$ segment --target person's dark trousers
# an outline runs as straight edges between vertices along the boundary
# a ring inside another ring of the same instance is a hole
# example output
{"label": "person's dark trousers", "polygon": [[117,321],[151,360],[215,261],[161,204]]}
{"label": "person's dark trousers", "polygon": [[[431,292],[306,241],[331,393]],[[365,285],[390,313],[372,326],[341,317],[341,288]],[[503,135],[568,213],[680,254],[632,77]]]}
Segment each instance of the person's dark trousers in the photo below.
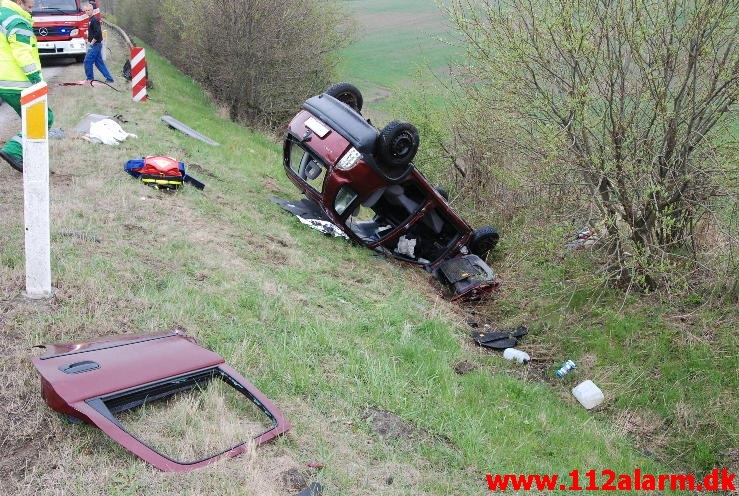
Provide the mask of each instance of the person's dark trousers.
{"label": "person's dark trousers", "polygon": [[102,44],[96,43],[90,46],[84,60],[84,66],[86,78],[88,80],[94,80],[94,76],[93,65],[98,68],[98,69],[106,79],[107,82],[113,82],[113,78],[104,62],[102,55]]}
{"label": "person's dark trousers", "polygon": [[[19,133],[13,137],[2,147],[2,151],[16,159],[22,161],[23,157],[22,144],[22,135]],[[22,112],[20,99],[22,91],[5,89],[0,89],[0,99],[5,102],[13,108],[20,117]],[[50,128],[54,121],[54,115],[50,108],[47,108],[48,112],[48,127]]]}

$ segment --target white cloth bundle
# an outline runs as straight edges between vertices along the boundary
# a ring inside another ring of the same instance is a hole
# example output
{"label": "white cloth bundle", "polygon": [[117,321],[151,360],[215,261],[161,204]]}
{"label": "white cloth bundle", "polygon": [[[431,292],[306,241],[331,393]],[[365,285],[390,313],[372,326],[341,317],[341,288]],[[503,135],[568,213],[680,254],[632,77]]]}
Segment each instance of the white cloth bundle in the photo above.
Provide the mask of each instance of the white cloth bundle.
{"label": "white cloth bundle", "polygon": [[90,123],[90,127],[89,136],[91,140],[100,142],[109,145],[117,145],[129,137],[137,137],[135,134],[129,133],[123,130],[121,126],[116,122],[110,119],[104,119]]}

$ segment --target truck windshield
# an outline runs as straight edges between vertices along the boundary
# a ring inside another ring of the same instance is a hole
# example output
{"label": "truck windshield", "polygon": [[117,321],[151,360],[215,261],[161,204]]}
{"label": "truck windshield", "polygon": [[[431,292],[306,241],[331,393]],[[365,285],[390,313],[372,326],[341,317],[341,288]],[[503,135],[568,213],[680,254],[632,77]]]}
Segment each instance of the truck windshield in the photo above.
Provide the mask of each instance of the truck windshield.
{"label": "truck windshield", "polygon": [[33,15],[56,13],[68,13],[79,12],[81,11],[76,0],[37,0],[34,5],[32,12]]}

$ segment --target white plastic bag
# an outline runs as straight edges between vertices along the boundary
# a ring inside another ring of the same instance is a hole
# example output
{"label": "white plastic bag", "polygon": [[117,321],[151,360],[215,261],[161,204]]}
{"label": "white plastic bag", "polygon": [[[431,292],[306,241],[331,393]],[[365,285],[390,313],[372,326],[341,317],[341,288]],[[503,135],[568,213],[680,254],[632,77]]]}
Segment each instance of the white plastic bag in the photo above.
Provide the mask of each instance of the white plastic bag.
{"label": "white plastic bag", "polygon": [[110,119],[103,119],[98,121],[90,123],[90,128],[89,137],[93,140],[99,141],[104,144],[111,145],[117,145],[129,137],[138,137],[134,134],[125,132],[118,123]]}

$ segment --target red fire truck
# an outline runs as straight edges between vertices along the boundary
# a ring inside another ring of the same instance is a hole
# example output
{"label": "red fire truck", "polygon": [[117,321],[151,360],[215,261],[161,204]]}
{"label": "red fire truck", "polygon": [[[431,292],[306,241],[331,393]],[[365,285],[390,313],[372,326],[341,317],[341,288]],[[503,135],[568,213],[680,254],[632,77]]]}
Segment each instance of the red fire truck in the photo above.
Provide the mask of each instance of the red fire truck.
{"label": "red fire truck", "polygon": [[[80,62],[84,59],[87,49],[86,43],[89,20],[83,9],[83,5],[88,2],[81,0],[36,0],[33,8],[32,15],[34,21],[33,28],[38,41],[39,55],[43,57],[73,57]],[[91,2],[95,7],[94,14],[100,18],[99,2]]]}

